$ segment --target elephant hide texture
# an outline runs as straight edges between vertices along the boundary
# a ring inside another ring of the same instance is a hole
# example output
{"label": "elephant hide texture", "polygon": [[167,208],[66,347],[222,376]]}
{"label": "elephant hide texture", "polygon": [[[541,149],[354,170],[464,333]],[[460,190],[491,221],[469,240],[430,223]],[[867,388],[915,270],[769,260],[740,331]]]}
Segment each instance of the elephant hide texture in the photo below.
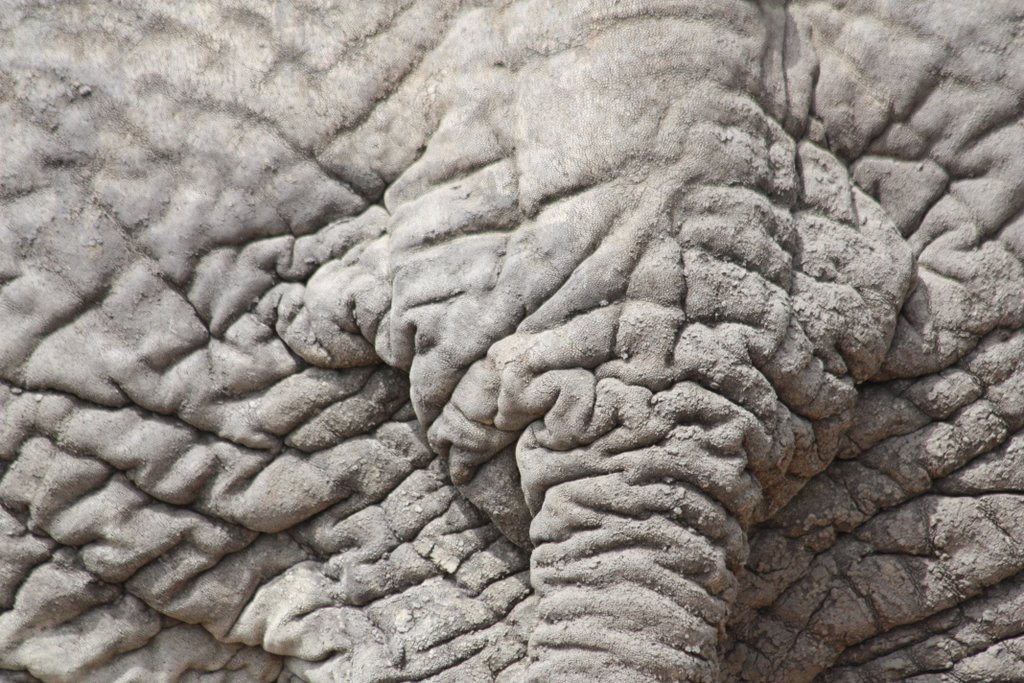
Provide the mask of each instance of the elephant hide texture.
{"label": "elephant hide texture", "polygon": [[277,3],[5,0],[0,18],[0,681],[532,682],[1024,680],[1024,7],[1014,0],[720,0],[390,0]]}

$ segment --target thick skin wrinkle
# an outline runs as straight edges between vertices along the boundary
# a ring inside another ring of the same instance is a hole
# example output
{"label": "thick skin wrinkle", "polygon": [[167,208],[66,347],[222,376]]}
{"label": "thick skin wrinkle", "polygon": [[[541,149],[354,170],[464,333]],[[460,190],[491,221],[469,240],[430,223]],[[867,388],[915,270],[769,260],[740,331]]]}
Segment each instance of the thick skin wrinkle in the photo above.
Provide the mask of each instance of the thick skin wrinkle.
{"label": "thick skin wrinkle", "polygon": [[[876,203],[851,185],[846,167],[819,146],[793,141],[747,92],[763,75],[726,66],[739,45],[738,65],[756,65],[767,38],[749,7],[727,5],[700,20],[727,27],[735,41],[682,53],[675,48],[694,34],[690,16],[660,18],[656,35],[641,38],[632,24],[607,28],[583,47],[556,55],[560,77],[584,84],[564,118],[595,116],[586,103],[598,100],[615,115],[660,86],[679,95],[664,105],[648,150],[636,142],[608,167],[626,169],[635,154],[648,160],[635,178],[612,177],[539,210],[536,222],[560,221],[570,234],[588,229],[577,216],[605,208],[601,242],[577,264],[566,282],[470,368],[427,435],[433,448],[448,456],[452,480],[512,538],[518,532],[515,501],[492,486],[469,488],[480,470],[486,478],[514,454],[530,516],[531,571],[539,622],[530,639],[528,680],[714,680],[720,677],[717,646],[736,592],[737,574],[746,560],[745,529],[769,516],[835,456],[834,445],[817,441],[815,430],[829,429],[836,440],[848,422],[855,396],[853,385],[878,370],[910,279],[910,253]],[[553,148],[569,184],[591,166],[573,139]],[[573,53],[589,53],[625,35],[632,37],[630,52],[605,51],[600,85],[586,91],[594,65]],[[638,55],[659,54],[665,71],[648,75]],[[544,171],[520,163],[519,189]],[[471,317],[461,323],[470,337],[491,333]],[[528,122],[516,149],[521,152],[535,135]],[[421,397],[412,371],[413,401]],[[800,430],[812,436],[797,446]]]}
{"label": "thick skin wrinkle", "polygon": [[232,0],[184,5],[10,2],[0,21],[0,393],[0,678],[18,681],[777,681],[976,680],[1013,680],[1024,664],[1020,621],[1024,410],[1023,52],[1017,3],[642,0],[390,1],[269,5]]}

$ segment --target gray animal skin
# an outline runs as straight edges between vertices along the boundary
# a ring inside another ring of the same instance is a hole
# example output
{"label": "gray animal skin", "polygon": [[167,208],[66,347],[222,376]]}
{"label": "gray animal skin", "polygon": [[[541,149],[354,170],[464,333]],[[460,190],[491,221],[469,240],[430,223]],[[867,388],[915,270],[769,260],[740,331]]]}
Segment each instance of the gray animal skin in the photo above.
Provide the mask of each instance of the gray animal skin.
{"label": "gray animal skin", "polygon": [[4,681],[216,681],[593,683],[675,681],[1024,681],[1024,4],[1016,0],[349,0],[317,1],[0,0],[0,678]]}

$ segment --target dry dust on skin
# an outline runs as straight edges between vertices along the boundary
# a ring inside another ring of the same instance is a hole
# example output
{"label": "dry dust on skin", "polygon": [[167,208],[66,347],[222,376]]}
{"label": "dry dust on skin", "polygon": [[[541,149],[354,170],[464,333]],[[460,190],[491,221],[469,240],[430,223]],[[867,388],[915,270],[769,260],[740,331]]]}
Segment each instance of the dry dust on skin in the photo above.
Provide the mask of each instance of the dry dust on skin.
{"label": "dry dust on skin", "polygon": [[[380,4],[356,18],[342,7],[284,16],[246,7],[104,10],[75,4],[64,17],[29,5],[3,19],[12,84],[1,114],[11,125],[17,162],[3,178],[0,308],[11,320],[0,343],[3,526],[0,665],[23,680],[232,678],[240,680],[607,680],[696,677],[759,680],[888,680],[947,670],[958,681],[1011,677],[1019,668],[1019,625],[1011,618],[1021,564],[1015,436],[1021,429],[1019,184],[1013,8],[956,6],[958,22],[947,21],[945,4],[905,17],[897,4],[863,2],[836,9],[828,3],[656,7],[657,17],[595,7],[522,3],[498,11],[443,3]],[[671,67],[665,45],[694,44],[698,58]],[[629,617],[608,624],[605,607]]]}

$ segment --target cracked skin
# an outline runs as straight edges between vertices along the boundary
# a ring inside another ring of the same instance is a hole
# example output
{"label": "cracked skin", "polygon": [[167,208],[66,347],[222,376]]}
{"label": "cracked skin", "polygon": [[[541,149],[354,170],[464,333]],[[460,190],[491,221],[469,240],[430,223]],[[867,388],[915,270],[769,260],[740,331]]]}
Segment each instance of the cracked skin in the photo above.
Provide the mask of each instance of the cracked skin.
{"label": "cracked skin", "polygon": [[856,0],[588,1],[386,0],[263,5],[245,0],[175,4],[8,1],[0,17],[0,678],[5,681],[484,682],[1024,680],[1024,126],[1024,16],[1017,2]]}

